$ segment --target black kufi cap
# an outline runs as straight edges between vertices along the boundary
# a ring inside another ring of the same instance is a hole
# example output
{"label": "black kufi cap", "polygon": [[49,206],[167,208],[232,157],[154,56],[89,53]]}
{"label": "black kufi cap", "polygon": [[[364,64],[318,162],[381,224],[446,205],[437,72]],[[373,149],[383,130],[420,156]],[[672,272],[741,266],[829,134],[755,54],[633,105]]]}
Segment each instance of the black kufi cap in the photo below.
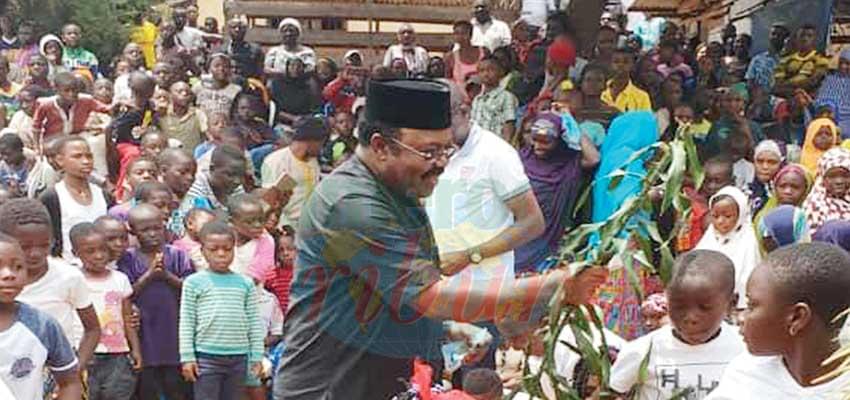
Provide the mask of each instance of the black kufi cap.
{"label": "black kufi cap", "polygon": [[427,129],[445,129],[451,126],[451,115],[450,90],[445,84],[430,80],[392,80],[388,81],[370,81],[367,91],[366,118],[371,121],[379,121],[396,128]]}

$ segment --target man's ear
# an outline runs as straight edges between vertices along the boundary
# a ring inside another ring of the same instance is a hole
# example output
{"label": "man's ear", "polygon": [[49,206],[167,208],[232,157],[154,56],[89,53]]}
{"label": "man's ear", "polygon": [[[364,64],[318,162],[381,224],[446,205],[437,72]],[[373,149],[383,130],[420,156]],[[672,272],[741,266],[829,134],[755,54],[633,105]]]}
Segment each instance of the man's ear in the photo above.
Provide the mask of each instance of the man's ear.
{"label": "man's ear", "polygon": [[384,161],[386,160],[389,154],[389,140],[384,136],[377,132],[376,132],[371,135],[369,142],[369,146],[378,156],[379,160]]}

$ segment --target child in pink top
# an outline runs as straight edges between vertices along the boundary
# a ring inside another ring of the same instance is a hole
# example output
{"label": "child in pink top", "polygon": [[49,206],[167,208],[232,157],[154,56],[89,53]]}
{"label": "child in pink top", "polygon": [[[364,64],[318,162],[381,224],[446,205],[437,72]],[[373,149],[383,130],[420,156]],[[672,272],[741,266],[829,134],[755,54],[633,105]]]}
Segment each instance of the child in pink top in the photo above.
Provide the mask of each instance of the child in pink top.
{"label": "child in pink top", "polygon": [[229,207],[231,214],[231,223],[237,234],[237,247],[235,256],[231,266],[232,271],[254,277],[263,277],[274,267],[275,241],[265,229],[266,218],[263,201],[257,196],[253,194],[241,194],[231,198]]}
{"label": "child in pink top", "polygon": [[216,219],[216,215],[208,209],[194,208],[188,212],[184,221],[185,229],[185,233],[183,237],[173,242],[173,246],[186,252],[189,256],[196,271],[204,270],[208,268],[206,260],[201,251],[201,244],[199,240],[199,234],[202,228],[208,223]]}

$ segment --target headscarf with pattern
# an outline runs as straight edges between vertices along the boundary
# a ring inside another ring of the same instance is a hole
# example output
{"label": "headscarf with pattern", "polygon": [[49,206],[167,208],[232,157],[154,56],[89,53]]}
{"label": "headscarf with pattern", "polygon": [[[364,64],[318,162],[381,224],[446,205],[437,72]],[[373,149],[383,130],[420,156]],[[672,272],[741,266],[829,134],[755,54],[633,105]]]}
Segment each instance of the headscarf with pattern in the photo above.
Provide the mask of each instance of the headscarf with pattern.
{"label": "headscarf with pattern", "polygon": [[850,150],[839,147],[831,149],[823,154],[818,163],[816,180],[813,189],[804,202],[804,206],[811,230],[816,231],[826,222],[832,220],[850,220],[850,196],[846,193],[838,198],[830,196],[827,192],[824,180],[825,173],[834,168],[843,168],[850,172]]}

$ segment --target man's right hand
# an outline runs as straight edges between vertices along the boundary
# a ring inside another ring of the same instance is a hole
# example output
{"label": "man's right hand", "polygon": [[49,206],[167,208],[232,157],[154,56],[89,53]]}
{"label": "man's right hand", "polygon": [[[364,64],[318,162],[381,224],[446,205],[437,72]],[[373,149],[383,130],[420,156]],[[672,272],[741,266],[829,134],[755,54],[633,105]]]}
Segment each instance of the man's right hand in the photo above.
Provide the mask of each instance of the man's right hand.
{"label": "man's right hand", "polygon": [[575,305],[579,305],[587,303],[601,285],[607,280],[609,272],[607,268],[601,267],[592,267],[583,270],[577,274],[566,279],[564,283],[566,292],[565,303]]}

